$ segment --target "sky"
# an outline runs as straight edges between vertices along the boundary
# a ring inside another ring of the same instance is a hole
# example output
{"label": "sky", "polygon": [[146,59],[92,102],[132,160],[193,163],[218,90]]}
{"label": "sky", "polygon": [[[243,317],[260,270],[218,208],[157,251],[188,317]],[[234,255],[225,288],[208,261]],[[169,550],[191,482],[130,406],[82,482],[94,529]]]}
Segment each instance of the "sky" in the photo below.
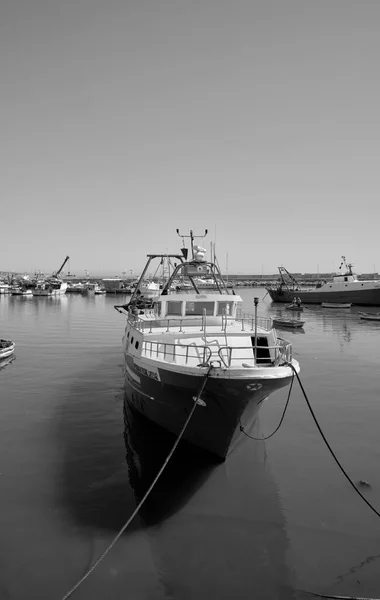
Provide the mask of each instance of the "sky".
{"label": "sky", "polygon": [[380,270],[379,236],[380,146],[380,1],[374,0],[57,0],[2,0],[0,7],[1,144],[0,149],[0,270],[54,272],[68,254],[70,273],[113,273],[142,270],[147,253],[178,252],[182,243],[176,232],[203,234],[206,227],[210,234],[201,242],[207,250],[213,240],[221,267],[232,273],[274,273],[280,264],[292,272],[330,272],[338,268],[343,253],[359,273]]}

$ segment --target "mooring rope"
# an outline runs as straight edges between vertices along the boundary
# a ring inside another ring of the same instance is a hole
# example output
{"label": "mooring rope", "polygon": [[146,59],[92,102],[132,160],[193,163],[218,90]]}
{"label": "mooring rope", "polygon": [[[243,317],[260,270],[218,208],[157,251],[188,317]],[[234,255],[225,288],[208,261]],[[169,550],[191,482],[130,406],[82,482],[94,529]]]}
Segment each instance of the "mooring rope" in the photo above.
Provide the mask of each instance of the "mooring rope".
{"label": "mooring rope", "polygon": [[141,500],[129,518],[103,552],[96,560],[92,566],[86,572],[67,593],[63,596],[61,600],[67,600],[90,575],[105,557],[122,535],[128,527],[145,502],[152,491],[167,465],[175,451],[194,413],[201,395],[205,387],[211,371],[214,365],[210,365],[204,377],[201,387],[196,397],[194,397],[194,404],[183,426],[163,464],[156,476]]}
{"label": "mooring rope", "polygon": [[362,499],[376,515],[380,518],[380,513],[365,497],[360,491],[350,477],[340,462],[330,445],[324,433],[312,408],[309,400],[306,393],[299,376],[295,368],[291,363],[287,363],[292,369],[295,374],[308,407],[313,419],[322,438],[335,461],[341,471],[346,478],[357,493]]}
{"label": "mooring rope", "polygon": [[337,595],[331,595],[327,594],[310,592],[305,590],[298,590],[300,591],[311,595],[317,597],[336,600],[380,600],[379,598],[369,597],[364,597]]}
{"label": "mooring rope", "polygon": [[[285,407],[279,424],[276,428],[270,435],[263,438],[258,438],[251,436],[245,432],[244,428],[240,421],[240,429],[245,435],[251,439],[259,441],[267,440],[275,434],[279,429],[284,419],[288,407],[294,380],[296,376],[304,397],[313,419],[321,436],[327,447],[341,471],[354,489],[362,499],[377,516],[380,517],[380,513],[365,497],[360,491],[342,466],[326,438],[315,414],[312,408],[300,378],[295,368],[291,363],[287,363],[289,367],[293,370],[293,375]],[[315,597],[337,600],[380,600],[380,598],[337,595],[313,592],[306,590],[298,590]]]}
{"label": "mooring rope", "polygon": [[[300,378],[296,370],[292,364],[288,362],[288,364],[292,369],[297,379],[306,402],[313,419],[321,436],[334,460],[343,474],[360,497],[378,517],[380,517],[380,513],[365,497],[360,491],[347,473],[334,452],[325,436],[316,416],[312,408]],[[322,593],[318,593],[305,590],[299,590],[316,597],[337,600],[380,600],[379,598],[337,595]]]}
{"label": "mooring rope", "polygon": [[294,380],[294,372],[293,374],[288,395],[284,409],[279,423],[275,430],[269,435],[265,437],[259,438],[257,438],[248,434],[245,430],[242,424],[240,419],[239,418],[240,427],[240,431],[244,433],[247,437],[253,440],[262,441],[264,441],[270,439],[280,428],[283,422],[289,403],[292,389]]}

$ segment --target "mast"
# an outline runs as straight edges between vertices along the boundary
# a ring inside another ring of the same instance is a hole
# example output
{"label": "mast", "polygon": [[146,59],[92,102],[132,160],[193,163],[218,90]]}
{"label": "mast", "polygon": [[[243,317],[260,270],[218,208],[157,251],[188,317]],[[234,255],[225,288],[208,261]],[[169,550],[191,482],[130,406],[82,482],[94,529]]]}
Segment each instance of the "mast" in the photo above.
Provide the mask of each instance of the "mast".
{"label": "mast", "polygon": [[190,235],[186,235],[180,234],[180,233],[179,229],[176,229],[177,234],[183,239],[186,238],[190,238],[191,242],[191,246],[192,260],[194,260],[194,239],[197,238],[202,238],[206,237],[208,231],[206,228],[204,235],[199,235],[195,236],[192,229],[191,231],[190,229]]}

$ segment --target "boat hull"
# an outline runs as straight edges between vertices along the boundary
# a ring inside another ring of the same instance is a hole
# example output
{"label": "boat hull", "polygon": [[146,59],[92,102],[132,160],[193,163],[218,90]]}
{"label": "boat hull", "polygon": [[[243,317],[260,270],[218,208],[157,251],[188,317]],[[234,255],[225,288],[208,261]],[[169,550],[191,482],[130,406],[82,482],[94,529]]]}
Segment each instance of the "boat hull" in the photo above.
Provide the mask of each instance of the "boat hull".
{"label": "boat hull", "polygon": [[[260,404],[271,393],[289,383],[291,377],[275,379],[216,378],[211,375],[208,379],[196,410],[184,434],[183,439],[215,455],[220,459],[225,459],[241,436],[240,421],[252,423],[256,418]],[[149,419],[175,435],[179,434],[194,404],[194,400],[198,395],[205,377],[205,373],[195,376],[159,368],[155,377],[148,371],[134,364],[133,358],[127,355],[125,369],[125,401],[133,408]]]}
{"label": "boat hull", "polygon": [[[301,299],[302,303],[309,304],[321,304],[326,302],[331,303],[348,303],[365,306],[380,306],[380,286],[379,288],[332,291],[304,290],[297,290],[296,295]],[[291,303],[294,297],[294,291],[281,290],[283,291],[269,289],[268,292],[273,302]]]}
{"label": "boat hull", "polygon": [[359,318],[365,320],[380,321],[380,314],[376,314],[364,313],[359,312]]}
{"label": "boat hull", "polygon": [[10,356],[14,353],[15,347],[15,345],[12,341],[12,344],[4,348],[1,348],[0,346],[0,360],[1,360]]}
{"label": "boat hull", "polygon": [[305,323],[305,321],[292,320],[290,321],[273,319],[273,323],[275,327],[299,328],[303,327]]}
{"label": "boat hull", "polygon": [[60,289],[55,289],[51,290],[47,289],[34,289],[33,292],[33,296],[37,297],[42,296],[55,296],[62,295],[66,293],[66,288],[62,288]]}

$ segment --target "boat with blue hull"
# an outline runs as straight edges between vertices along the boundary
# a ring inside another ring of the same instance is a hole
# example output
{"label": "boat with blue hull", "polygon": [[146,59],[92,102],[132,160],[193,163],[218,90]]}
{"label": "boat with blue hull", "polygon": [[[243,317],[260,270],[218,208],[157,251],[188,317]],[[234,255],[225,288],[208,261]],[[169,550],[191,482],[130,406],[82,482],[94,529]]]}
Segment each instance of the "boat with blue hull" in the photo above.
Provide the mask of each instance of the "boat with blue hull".
{"label": "boat with blue hull", "polygon": [[[241,434],[239,425],[241,418],[255,420],[260,405],[272,392],[289,384],[295,370],[299,370],[298,362],[292,359],[292,345],[278,336],[270,318],[262,318],[257,315],[257,298],[254,314],[242,313],[242,299],[226,286],[217,264],[205,260],[205,250],[194,243],[194,237],[191,231],[191,259],[187,260],[187,248],[182,248],[183,255],[148,255],[148,261],[135,291],[128,304],[115,306],[117,310],[127,316],[123,345],[125,361],[125,393],[128,405],[175,435],[179,434],[196,400],[198,405],[184,434],[184,439],[222,459],[231,451]],[[153,260],[168,261],[173,265],[172,272],[158,297],[152,299],[142,294],[144,277]],[[175,293],[172,283],[180,278],[188,278],[193,291]],[[198,289],[198,279],[203,276],[215,281],[214,289]]]}
{"label": "boat with blue hull", "polygon": [[368,306],[380,306],[380,280],[359,280],[352,269],[353,265],[347,263],[345,257],[342,257],[342,262],[339,269],[339,273],[334,276],[331,281],[318,282],[314,288],[302,288],[294,276],[289,273],[284,267],[278,267],[280,277],[276,285],[269,286],[266,289],[273,302],[290,303],[296,294],[304,304],[340,303],[347,303],[355,305]]}

